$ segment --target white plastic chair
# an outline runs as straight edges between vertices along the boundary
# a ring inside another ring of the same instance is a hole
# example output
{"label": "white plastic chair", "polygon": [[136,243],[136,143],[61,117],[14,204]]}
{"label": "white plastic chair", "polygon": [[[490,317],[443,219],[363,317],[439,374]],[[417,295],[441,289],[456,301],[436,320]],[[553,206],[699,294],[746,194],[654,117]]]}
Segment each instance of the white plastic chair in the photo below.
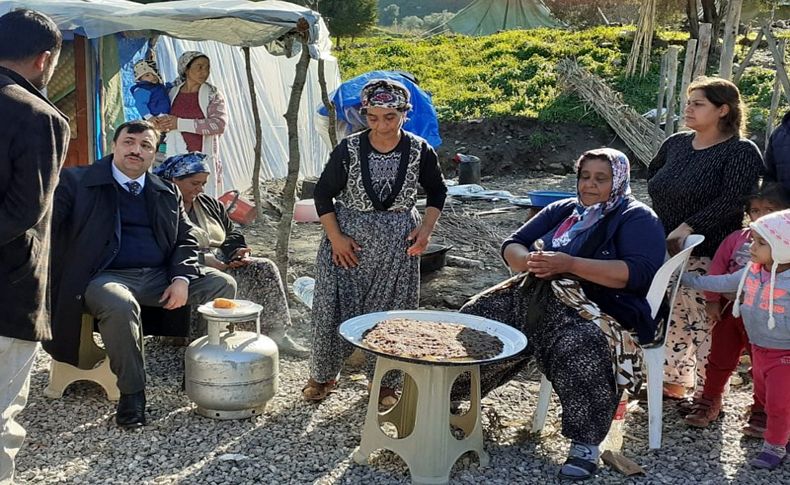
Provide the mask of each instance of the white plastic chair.
{"label": "white plastic chair", "polygon": [[[659,329],[662,333],[654,342],[642,347],[647,374],[648,407],[649,421],[649,449],[657,449],[661,447],[663,402],[663,379],[665,355],[665,340],[671,321],[675,298],[680,285],[680,276],[685,270],[690,255],[694,248],[703,242],[705,238],[701,235],[692,234],[687,237],[682,251],[669,259],[660,267],[653,279],[647,295],[647,300],[651,309],[651,316],[655,319],[665,295],[669,294],[669,303],[670,313],[663,327]],[[532,432],[540,432],[544,426],[550,401],[552,389],[551,384],[546,377],[542,376],[537,407],[533,416]],[[679,278],[672,279],[677,274]]]}

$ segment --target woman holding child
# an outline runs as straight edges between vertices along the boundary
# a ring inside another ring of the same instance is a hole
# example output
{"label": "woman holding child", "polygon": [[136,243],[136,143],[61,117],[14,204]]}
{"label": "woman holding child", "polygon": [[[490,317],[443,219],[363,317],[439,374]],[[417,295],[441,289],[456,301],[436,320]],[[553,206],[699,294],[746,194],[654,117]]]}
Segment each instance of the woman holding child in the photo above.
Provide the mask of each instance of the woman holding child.
{"label": "woman holding child", "polygon": [[[687,236],[693,233],[705,235],[705,241],[694,251],[687,268],[705,274],[719,244],[731,233],[741,227],[743,218],[743,201],[758,181],[763,165],[759,151],[753,142],[743,138],[745,109],[737,87],[729,81],[717,78],[699,78],[688,87],[688,102],[684,112],[685,125],[691,130],[678,133],[665,140],[648,169],[648,189],[653,205],[667,232],[666,240],[669,253],[674,254],[680,250]],[[696,387],[698,395],[704,384],[706,359],[710,348],[709,334],[712,323],[705,310],[705,296],[699,292],[683,286],[676,298],[671,327],[667,335],[664,392],[667,397],[683,399]]]}
{"label": "woman holding child", "polygon": [[219,138],[224,133],[227,122],[226,106],[224,98],[218,89],[207,81],[210,73],[210,61],[206,55],[197,51],[186,51],[179,57],[177,70],[179,77],[168,93],[172,103],[169,115],[156,118],[155,122],[160,131],[167,132],[166,143],[167,155],[171,156],[190,152],[201,152],[207,154],[211,173],[205,188],[207,194],[211,196],[219,196],[224,192],[222,163],[219,157]]}
{"label": "woman holding child", "polygon": [[[530,342],[525,353],[514,360],[481,368],[481,389],[484,394],[512,379],[534,356],[540,369],[552,383],[562,405],[562,434],[572,440],[569,457],[560,471],[560,477],[576,480],[590,478],[597,468],[599,445],[606,437],[623,388],[635,393],[641,384],[641,359],[630,332],[635,333],[642,344],[653,340],[656,329],[646,298],[652,279],[664,260],[663,227],[652,210],[632,197],[630,187],[630,165],[626,155],[616,150],[606,148],[585,152],[577,161],[577,197],[549,204],[503,243],[501,255],[512,271],[520,274],[473,297],[460,311],[504,322],[524,332]],[[455,385],[454,399],[468,395],[468,381]]]}

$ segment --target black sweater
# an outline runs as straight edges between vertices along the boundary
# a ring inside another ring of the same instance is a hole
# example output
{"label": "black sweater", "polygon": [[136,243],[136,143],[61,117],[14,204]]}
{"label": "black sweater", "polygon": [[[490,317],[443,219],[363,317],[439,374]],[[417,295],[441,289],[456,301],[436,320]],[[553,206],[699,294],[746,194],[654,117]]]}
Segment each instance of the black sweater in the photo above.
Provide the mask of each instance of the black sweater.
{"label": "black sweater", "polygon": [[652,200],[652,207],[662,221],[667,234],[684,222],[693,228],[693,233],[705,235],[706,240],[693,252],[696,256],[711,257],[725,237],[742,226],[746,196],[752,191],[763,171],[763,162],[758,148],[751,141],[734,137],[708,148],[697,150],[692,147],[694,132],[680,132],[666,139],[648,168],[648,192]]}

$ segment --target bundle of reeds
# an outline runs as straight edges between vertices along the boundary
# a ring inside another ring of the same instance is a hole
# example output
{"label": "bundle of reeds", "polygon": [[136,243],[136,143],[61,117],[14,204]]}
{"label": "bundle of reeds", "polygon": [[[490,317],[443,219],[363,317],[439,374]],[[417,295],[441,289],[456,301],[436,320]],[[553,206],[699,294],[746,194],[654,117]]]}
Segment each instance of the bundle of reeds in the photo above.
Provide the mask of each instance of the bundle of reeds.
{"label": "bundle of reeds", "polygon": [[566,59],[557,64],[557,71],[562,81],[566,86],[574,91],[605,120],[635,154],[640,161],[647,165],[658,150],[663,139],[663,133],[656,129],[655,125],[643,117],[623,101],[621,94],[610,88],[603,80],[580,67],[576,60]]}
{"label": "bundle of reeds", "polygon": [[635,75],[637,64],[641,61],[641,66],[640,75],[644,76],[648,73],[650,66],[650,58],[655,25],[656,13],[656,0],[646,0],[641,3],[639,20],[637,25],[637,29],[630,53],[628,59],[626,69],[626,76],[629,77]]}
{"label": "bundle of reeds", "polygon": [[500,245],[507,235],[499,231],[493,226],[482,220],[478,217],[466,211],[445,210],[436,226],[435,234],[447,242],[459,247],[464,246],[473,248],[477,257],[486,257],[496,259],[500,259]]}

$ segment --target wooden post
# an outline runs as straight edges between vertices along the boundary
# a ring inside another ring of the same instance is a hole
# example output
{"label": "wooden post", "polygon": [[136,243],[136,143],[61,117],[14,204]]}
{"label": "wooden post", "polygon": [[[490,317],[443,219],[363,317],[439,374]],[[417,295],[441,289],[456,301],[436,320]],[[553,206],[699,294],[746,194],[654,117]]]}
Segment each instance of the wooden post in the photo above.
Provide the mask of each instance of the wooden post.
{"label": "wooden post", "polygon": [[735,45],[742,7],[742,0],[730,0],[728,3],[728,9],[725,24],[722,50],[720,59],[719,72],[719,77],[726,79],[731,79]]}
{"label": "wooden post", "polygon": [[252,181],[253,196],[258,218],[262,218],[262,209],[263,203],[260,192],[260,174],[262,159],[262,132],[260,116],[258,108],[257,98],[252,71],[249,46],[241,47],[244,55],[246,67],[246,73],[250,94],[255,132],[254,159]]}
{"label": "wooden post", "polygon": [[790,103],[790,81],[784,65],[784,57],[778,48],[776,40],[771,33],[768,25],[763,26],[763,31],[766,38],[769,49],[774,59],[777,77],[781,82],[785,96]]}
{"label": "wooden post", "polygon": [[[774,81],[773,90],[768,120],[766,126],[765,137],[764,152],[767,149],[770,137],[774,127],[777,112],[781,96],[781,83],[779,74],[779,69],[777,69],[777,74]],[[783,59],[786,51],[786,40],[782,39],[779,43],[778,49]]]}
{"label": "wooden post", "polygon": [[328,112],[328,133],[332,145],[330,151],[338,144],[336,128],[337,128],[337,118],[336,109],[334,103],[329,99],[325,74],[325,63],[323,59],[319,58],[318,65],[318,77],[321,93],[322,101]]}
{"label": "wooden post", "polygon": [[309,27],[306,20],[301,17],[296,28],[301,32],[300,40],[302,50],[296,69],[295,75],[287,110],[285,116],[288,132],[289,159],[287,176],[283,194],[283,208],[281,218],[278,224],[275,252],[275,261],[277,265],[284,285],[287,285],[287,272],[289,261],[288,253],[300,163],[300,156],[298,134],[298,118],[301,99],[307,75],[310,59],[310,55],[307,43],[307,31]]}
{"label": "wooden post", "polygon": [[[76,106],[76,133],[71,134],[73,138],[67,148],[67,158],[64,164],[65,167],[89,165],[95,157],[95,150],[91,151],[92,141],[92,133],[90,129],[89,115],[90,111],[89,104],[92,100],[88,91],[92,88],[89,79],[93,79],[93,74],[90,69],[90,65],[87,61],[89,54],[90,44],[83,35],[75,35],[73,47]],[[97,106],[96,110],[102,111],[101,106]]]}
{"label": "wooden post", "polygon": [[749,64],[754,54],[757,50],[761,41],[763,38],[763,32],[760,28],[757,32],[755,40],[752,43],[749,50],[746,55],[739,64],[734,74],[732,79],[733,83],[738,84],[746,68]]}
{"label": "wooden post", "polygon": [[660,131],[660,123],[664,105],[664,101],[666,89],[667,55],[665,54],[661,59],[660,73],[659,78],[659,84],[655,122],[656,131]]}
{"label": "wooden post", "polygon": [[691,82],[697,45],[698,43],[697,39],[690,39],[687,43],[685,55],[683,72],[681,78],[679,113],[681,114],[680,121],[678,125],[678,129],[686,125],[683,116],[688,96],[687,89]]}
{"label": "wooden post", "polygon": [[697,77],[704,76],[706,72],[707,64],[711,41],[711,23],[699,23],[699,40],[696,54],[695,65],[692,79],[696,79]]}
{"label": "wooden post", "polygon": [[667,137],[674,133],[674,122],[676,102],[675,100],[677,80],[678,61],[679,47],[675,46],[670,46],[666,54],[667,62],[666,104],[667,108],[667,113],[665,119],[665,134]]}

